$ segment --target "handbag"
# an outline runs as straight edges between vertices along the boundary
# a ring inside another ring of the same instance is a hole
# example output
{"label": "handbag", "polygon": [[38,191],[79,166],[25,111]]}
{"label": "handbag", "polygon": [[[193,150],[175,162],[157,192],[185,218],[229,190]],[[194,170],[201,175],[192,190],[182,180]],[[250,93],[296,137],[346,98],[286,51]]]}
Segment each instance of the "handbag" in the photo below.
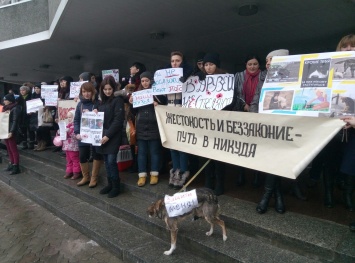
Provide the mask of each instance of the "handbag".
{"label": "handbag", "polygon": [[126,131],[127,135],[130,145],[135,145],[136,143],[136,130],[135,125],[134,125],[132,120],[128,120],[127,123]]}
{"label": "handbag", "polygon": [[43,123],[53,123],[53,117],[50,110],[47,108],[46,108],[43,113],[42,117]]}

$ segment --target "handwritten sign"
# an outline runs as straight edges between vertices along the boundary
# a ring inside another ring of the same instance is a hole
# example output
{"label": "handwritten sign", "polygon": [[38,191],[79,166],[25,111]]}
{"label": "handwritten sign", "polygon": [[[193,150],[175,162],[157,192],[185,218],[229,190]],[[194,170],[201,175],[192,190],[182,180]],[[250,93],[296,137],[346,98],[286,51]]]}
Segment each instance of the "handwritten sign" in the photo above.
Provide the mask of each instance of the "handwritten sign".
{"label": "handwritten sign", "polygon": [[26,107],[27,113],[31,113],[36,112],[41,108],[43,107],[43,103],[41,99],[39,98],[35,99],[26,101]]}
{"label": "handwritten sign", "polygon": [[113,76],[117,84],[119,81],[119,69],[111,69],[109,70],[102,70],[102,76],[103,80],[106,76]]}
{"label": "handwritten sign", "polygon": [[80,82],[71,82],[70,85],[70,93],[69,97],[72,98],[74,98],[79,97],[80,91],[80,89],[83,83],[85,83],[88,81],[82,81]]}
{"label": "handwritten sign", "polygon": [[164,200],[165,206],[167,210],[169,217],[173,217],[183,215],[189,212],[198,206],[198,202],[195,188],[194,190],[186,192],[181,193],[177,193],[172,196],[165,195]]}
{"label": "handwritten sign", "polygon": [[59,120],[67,120],[67,116],[68,112],[72,110],[76,110],[76,109],[78,102],[76,102],[73,100],[59,100],[58,103],[58,114]]}
{"label": "handwritten sign", "polygon": [[[53,96],[57,98],[58,98],[58,85],[42,85],[41,88],[41,97],[42,99],[46,99],[47,95],[49,97],[53,97]],[[53,93],[55,94],[56,92],[56,96],[53,95]]]}
{"label": "handwritten sign", "polygon": [[231,74],[223,74],[219,75],[207,75],[205,80],[200,81],[198,77],[194,76],[187,79],[187,81],[183,84],[182,95],[182,107],[189,108],[207,109],[214,110],[220,110],[231,103],[233,99],[234,85],[234,76]]}
{"label": "handwritten sign", "polygon": [[152,90],[150,89],[147,89],[143,90],[135,92],[132,93],[133,99],[133,108],[135,108],[151,104],[153,103],[153,97]]}
{"label": "handwritten sign", "polygon": [[171,68],[167,69],[164,69],[156,71],[154,75],[154,83],[152,86],[152,90],[154,95],[181,93],[182,91],[182,85],[183,83],[179,80],[183,75],[183,69],[181,68]]}

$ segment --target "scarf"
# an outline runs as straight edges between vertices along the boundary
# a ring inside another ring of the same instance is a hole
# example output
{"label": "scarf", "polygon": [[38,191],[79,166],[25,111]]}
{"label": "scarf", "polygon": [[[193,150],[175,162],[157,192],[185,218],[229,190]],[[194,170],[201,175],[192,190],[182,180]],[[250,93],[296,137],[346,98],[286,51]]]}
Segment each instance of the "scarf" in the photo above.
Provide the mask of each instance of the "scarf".
{"label": "scarf", "polygon": [[259,79],[260,69],[253,73],[250,73],[247,69],[245,72],[245,80],[243,84],[243,92],[245,96],[245,100],[248,105],[251,103],[255,94],[257,83],[258,85]]}
{"label": "scarf", "polygon": [[17,104],[15,101],[14,103],[13,103],[3,106],[2,112],[5,112],[9,110],[10,112],[11,110],[11,109],[15,107]]}

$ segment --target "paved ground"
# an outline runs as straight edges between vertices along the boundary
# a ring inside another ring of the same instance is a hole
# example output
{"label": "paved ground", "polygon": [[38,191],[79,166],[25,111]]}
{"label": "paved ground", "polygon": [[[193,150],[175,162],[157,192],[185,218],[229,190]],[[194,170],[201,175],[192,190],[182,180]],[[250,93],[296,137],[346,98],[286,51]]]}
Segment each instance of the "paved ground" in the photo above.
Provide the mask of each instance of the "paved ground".
{"label": "paved ground", "polygon": [[44,263],[56,262],[60,263],[65,262],[91,262],[122,263],[117,257],[64,222],[45,209],[30,200],[26,197],[7,185],[0,181],[0,262],[5,263],[46,262]]}

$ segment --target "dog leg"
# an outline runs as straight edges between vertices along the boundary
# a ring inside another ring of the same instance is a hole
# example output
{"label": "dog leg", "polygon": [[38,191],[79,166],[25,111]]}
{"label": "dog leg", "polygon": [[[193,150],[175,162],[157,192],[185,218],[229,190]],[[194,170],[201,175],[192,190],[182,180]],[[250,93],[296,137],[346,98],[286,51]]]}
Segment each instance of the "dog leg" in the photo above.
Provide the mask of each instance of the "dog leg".
{"label": "dog leg", "polygon": [[219,219],[220,218],[215,218],[215,220],[214,220],[216,224],[218,224],[220,227],[221,225],[223,237],[223,241],[226,241],[227,240],[226,229],[224,221]]}
{"label": "dog leg", "polygon": [[211,236],[212,235],[214,230],[214,226],[213,223],[210,223],[211,228],[210,229],[207,233],[206,231],[206,235],[208,236]]}
{"label": "dog leg", "polygon": [[164,252],[165,255],[171,255],[176,248],[177,232],[179,230],[171,230],[171,246],[170,250]]}

